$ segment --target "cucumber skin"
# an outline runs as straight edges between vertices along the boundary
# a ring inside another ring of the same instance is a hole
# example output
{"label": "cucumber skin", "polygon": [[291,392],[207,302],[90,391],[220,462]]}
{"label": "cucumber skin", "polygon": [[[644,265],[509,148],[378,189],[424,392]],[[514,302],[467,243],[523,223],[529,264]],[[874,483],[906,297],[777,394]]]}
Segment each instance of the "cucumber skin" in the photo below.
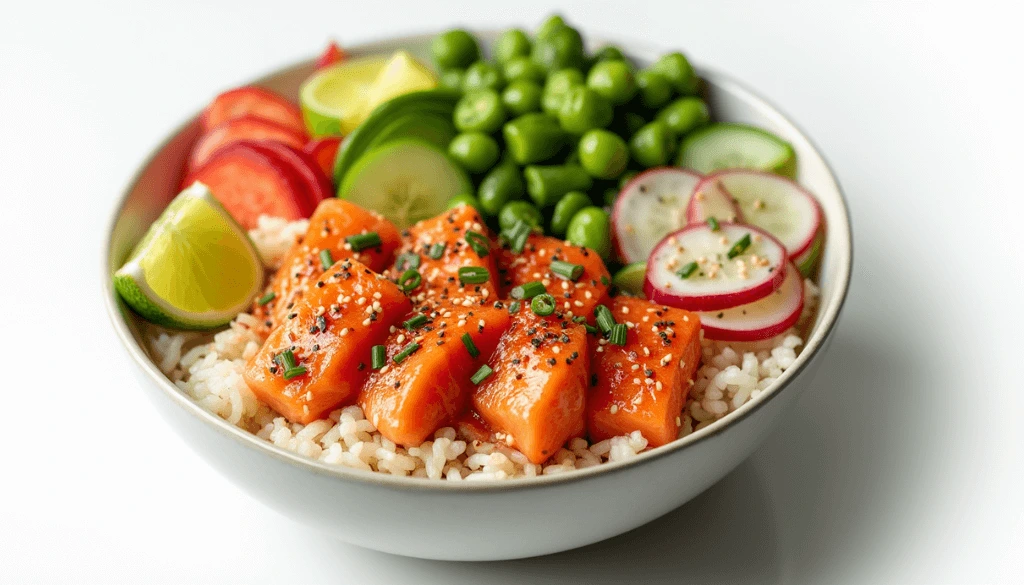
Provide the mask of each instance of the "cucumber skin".
{"label": "cucumber skin", "polygon": [[[786,156],[781,163],[773,167],[763,168],[751,167],[752,169],[770,172],[791,179],[796,179],[796,154],[791,144],[779,137],[763,129],[743,124],[722,122],[718,122],[696,130],[684,138],[681,145],[676,165],[683,168],[690,168],[684,161],[688,146],[705,134],[724,127],[730,127],[760,134],[778,142],[786,152]],[[699,173],[706,174],[722,169],[692,169]]]}
{"label": "cucumber skin", "polygon": [[[462,97],[460,92],[446,89],[434,89],[408,93],[398,96],[378,106],[363,123],[346,138],[335,159],[333,178],[334,184],[339,190],[347,173],[358,159],[369,150],[380,146],[385,142],[403,137],[394,135],[389,140],[377,141],[380,132],[391,124],[398,116],[418,113],[435,115],[450,122],[457,102]],[[453,123],[451,127],[452,137],[456,134]]]}

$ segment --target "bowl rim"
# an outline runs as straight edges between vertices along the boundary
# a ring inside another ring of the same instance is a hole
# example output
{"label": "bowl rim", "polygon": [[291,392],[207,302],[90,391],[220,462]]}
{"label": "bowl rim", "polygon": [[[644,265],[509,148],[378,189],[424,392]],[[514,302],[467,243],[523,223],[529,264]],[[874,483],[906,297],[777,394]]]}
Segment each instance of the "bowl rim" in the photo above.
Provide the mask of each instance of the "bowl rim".
{"label": "bowl rim", "polygon": [[[769,389],[707,427],[628,459],[557,474],[514,479],[455,482],[395,475],[324,463],[274,445],[204,409],[176,386],[162,373],[132,333],[125,319],[126,312],[113,286],[111,275],[114,232],[129,197],[153,161],[169,144],[194,123],[201,112],[197,112],[175,127],[146,157],[129,179],[115,205],[107,224],[104,238],[101,282],[106,309],[117,336],[134,362],[171,401],[218,432],[248,448],[272,457],[306,472],[403,491],[457,492],[486,492],[526,490],[584,481],[599,476],[619,473],[668,456],[723,434],[757,411],[789,387],[791,382],[814,360],[833,332],[848,295],[853,265],[853,231],[848,202],[831,165],[805,131],[773,103],[728,75],[704,66],[696,66],[699,76],[713,80],[714,85],[746,98],[766,114],[793,128],[800,139],[821,158],[840,203],[841,225],[830,226],[826,247],[840,256],[841,266],[834,285],[838,293],[830,302],[819,307],[819,324],[813,328],[796,360]],[[352,45],[349,50],[356,54],[381,50],[396,44],[425,43],[435,35],[436,31],[407,35],[397,35]],[[250,82],[259,84],[311,65],[314,60],[308,59],[280,67]],[[621,41],[629,54],[657,51],[657,47],[634,41]],[[485,29],[473,32],[481,37],[493,37],[498,31]],[[600,46],[608,42],[609,37],[602,34],[595,44]]]}

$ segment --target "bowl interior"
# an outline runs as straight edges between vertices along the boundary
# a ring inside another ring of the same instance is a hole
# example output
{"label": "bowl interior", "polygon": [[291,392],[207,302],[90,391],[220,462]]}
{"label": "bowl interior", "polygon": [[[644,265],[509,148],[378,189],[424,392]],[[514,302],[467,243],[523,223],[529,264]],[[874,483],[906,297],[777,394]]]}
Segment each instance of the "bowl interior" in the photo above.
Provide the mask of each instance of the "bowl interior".
{"label": "bowl interior", "polygon": [[[818,283],[821,289],[821,303],[812,329],[806,336],[804,348],[793,367],[786,371],[772,390],[761,394],[714,424],[673,443],[645,453],[627,462],[611,463],[563,475],[518,480],[510,483],[523,484],[600,472],[613,466],[632,465],[657,454],[681,448],[723,429],[780,391],[820,347],[836,321],[847,291],[852,262],[852,241],[847,209],[837,182],[824,159],[807,137],[776,108],[726,76],[705,68],[696,67],[707,83],[706,99],[716,120],[748,123],[768,129],[790,141],[798,156],[797,180],[817,196],[824,212],[828,232]],[[111,276],[120,266],[151,224],[178,192],[189,150],[200,132],[197,116],[193,116],[152,153],[129,184],[121,203],[114,213],[107,246],[105,279],[106,300],[116,328],[131,354],[166,393],[183,407],[258,448],[326,472],[352,476],[381,475],[338,467],[329,467],[284,451],[256,438],[203,410],[166,379],[152,363],[143,334],[145,324],[121,302],[110,284]],[[428,62],[430,35],[418,35],[366,44],[346,49],[353,55],[385,53],[404,48]],[[254,82],[296,100],[299,87],[312,71],[312,62],[305,62],[266,76]],[[641,66],[652,61],[663,51],[633,43],[617,43]],[[479,35],[486,47],[496,34],[484,32]],[[405,478],[391,478],[416,483],[427,481]]]}

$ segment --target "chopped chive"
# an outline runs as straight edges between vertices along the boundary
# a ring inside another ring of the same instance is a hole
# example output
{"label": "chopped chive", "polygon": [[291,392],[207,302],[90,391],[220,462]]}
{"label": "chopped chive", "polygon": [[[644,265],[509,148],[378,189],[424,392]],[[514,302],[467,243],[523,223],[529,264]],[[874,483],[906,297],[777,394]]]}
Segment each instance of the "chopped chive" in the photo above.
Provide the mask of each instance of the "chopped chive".
{"label": "chopped chive", "polygon": [[377,370],[383,367],[386,362],[386,349],[384,345],[374,345],[371,349],[371,369]]}
{"label": "chopped chive", "polygon": [[347,237],[345,241],[350,245],[352,250],[357,252],[369,248],[378,247],[382,245],[382,240],[377,232],[368,232]]}
{"label": "chopped chive", "polygon": [[421,260],[419,255],[415,253],[403,253],[397,257],[395,266],[397,270],[402,271],[410,269],[416,269],[420,266]]}
{"label": "chopped chive", "polygon": [[587,333],[590,334],[597,334],[598,332],[598,328],[588,323],[583,323]]}
{"label": "chopped chive", "polygon": [[717,219],[713,216],[708,218],[707,223],[710,228],[711,232],[716,232],[720,229],[720,225]]}
{"label": "chopped chive", "polygon": [[289,380],[307,373],[307,368],[303,366],[294,366],[296,367],[289,368],[284,371],[283,376],[286,380]]}
{"label": "chopped chive", "polygon": [[508,309],[509,314],[513,315],[519,312],[521,307],[521,303],[517,300],[509,304]]}
{"label": "chopped chive", "polygon": [[429,251],[429,257],[436,260],[441,258],[444,254],[446,246],[444,243],[439,242],[432,245]]}
{"label": "chopped chive", "polygon": [[274,291],[270,291],[263,296],[258,299],[257,304],[260,306],[264,306],[270,302],[276,297],[276,293]]}
{"label": "chopped chive", "polygon": [[480,367],[475,374],[471,377],[471,381],[474,385],[478,385],[491,375],[493,371],[489,366],[485,364]]}
{"label": "chopped chive", "polygon": [[464,333],[461,338],[462,341],[472,358],[477,358],[480,354],[479,349],[475,345],[469,333]]}
{"label": "chopped chive", "polygon": [[531,226],[525,221],[520,219],[510,228],[502,232],[501,236],[509,245],[511,250],[517,254],[522,253],[526,242],[532,230]]}
{"label": "chopped chive", "polygon": [[465,235],[465,240],[477,255],[482,258],[488,256],[490,249],[490,243],[487,237],[480,233],[473,231],[467,231]]}
{"label": "chopped chive", "polygon": [[458,278],[463,285],[468,284],[481,284],[487,282],[490,278],[490,273],[486,268],[475,266],[465,266],[458,269]]}
{"label": "chopped chive", "polygon": [[421,347],[420,344],[414,342],[408,344],[397,354],[392,358],[395,364],[399,364],[414,353]]}
{"label": "chopped chive", "polygon": [[531,304],[531,310],[536,314],[540,316],[546,316],[550,315],[555,311],[556,301],[552,295],[545,293],[533,297]]}
{"label": "chopped chive", "polygon": [[612,328],[609,335],[609,342],[615,345],[622,346],[626,345],[627,327],[625,323],[617,323]]}
{"label": "chopped chive", "polygon": [[294,354],[291,349],[280,352],[274,359],[274,361],[281,365],[284,370],[287,370],[296,367],[296,363]]}
{"label": "chopped chive", "polygon": [[538,281],[533,281],[515,287],[511,290],[510,294],[513,299],[521,300],[530,299],[538,295],[546,292],[546,289],[542,282]]}
{"label": "chopped chive", "polygon": [[596,322],[602,333],[608,335],[616,323],[610,309],[604,305],[598,305],[594,311]]}
{"label": "chopped chive", "polygon": [[572,318],[572,322],[580,324],[587,322],[585,317],[581,315],[577,315]]}
{"label": "chopped chive", "polygon": [[416,269],[407,269],[400,277],[398,283],[399,288],[405,292],[409,292],[415,289],[421,284],[422,278],[421,274]]}
{"label": "chopped chive", "polygon": [[603,275],[600,277],[600,281],[604,286],[608,286],[612,283],[611,282],[607,276]]}
{"label": "chopped chive", "polygon": [[405,321],[404,321],[403,325],[406,329],[411,331],[419,328],[428,323],[428,317],[422,314],[418,314],[413,317]]}
{"label": "chopped chive", "polygon": [[698,266],[697,262],[690,262],[682,267],[676,274],[679,278],[684,279],[689,278],[692,274],[698,270]]}
{"label": "chopped chive", "polygon": [[728,259],[733,259],[745,252],[751,243],[751,237],[749,233],[747,233],[730,248],[727,254]]}
{"label": "chopped chive", "polygon": [[324,249],[320,251],[319,256],[320,261],[323,268],[325,270],[329,269],[334,263],[333,257],[331,251],[328,249]]}
{"label": "chopped chive", "polygon": [[550,270],[555,274],[565,279],[572,281],[577,281],[583,274],[585,268],[581,265],[558,260],[553,260],[550,265]]}

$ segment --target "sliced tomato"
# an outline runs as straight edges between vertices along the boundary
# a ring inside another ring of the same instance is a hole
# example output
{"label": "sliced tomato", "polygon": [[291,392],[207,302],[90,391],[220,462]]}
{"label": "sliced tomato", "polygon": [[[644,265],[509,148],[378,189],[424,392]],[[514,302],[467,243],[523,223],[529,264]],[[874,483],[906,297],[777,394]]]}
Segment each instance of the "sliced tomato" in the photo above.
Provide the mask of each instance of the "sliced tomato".
{"label": "sliced tomato", "polygon": [[347,54],[337,43],[331,41],[318,58],[315,64],[315,69],[318,70],[337,64],[347,59]]}
{"label": "sliced tomato", "polygon": [[303,150],[317,161],[320,167],[328,177],[332,177],[336,156],[343,138],[332,136],[330,137],[324,137],[312,140],[306,144]]}
{"label": "sliced tomato", "polygon": [[269,120],[251,115],[247,115],[242,117],[230,119],[211,129],[201,136],[191,152],[188,163],[190,169],[197,168],[205,163],[220,149],[230,144],[244,140],[273,140],[299,149],[303,148],[305,141],[305,136]]}
{"label": "sliced tomato", "polygon": [[302,193],[304,201],[304,209],[308,209],[307,216],[311,214],[322,201],[332,196],[332,186],[330,181],[313,158],[293,146],[273,141],[257,141],[250,144],[255,148],[260,150],[269,156],[277,158],[280,164],[288,166],[297,177],[302,185]]}
{"label": "sliced tomato", "polygon": [[223,93],[216,97],[203,114],[202,121],[204,129],[208,130],[217,126],[228,120],[245,116],[257,116],[291,129],[304,136],[306,131],[301,112],[296,105],[278,94],[256,86],[244,86]]}

